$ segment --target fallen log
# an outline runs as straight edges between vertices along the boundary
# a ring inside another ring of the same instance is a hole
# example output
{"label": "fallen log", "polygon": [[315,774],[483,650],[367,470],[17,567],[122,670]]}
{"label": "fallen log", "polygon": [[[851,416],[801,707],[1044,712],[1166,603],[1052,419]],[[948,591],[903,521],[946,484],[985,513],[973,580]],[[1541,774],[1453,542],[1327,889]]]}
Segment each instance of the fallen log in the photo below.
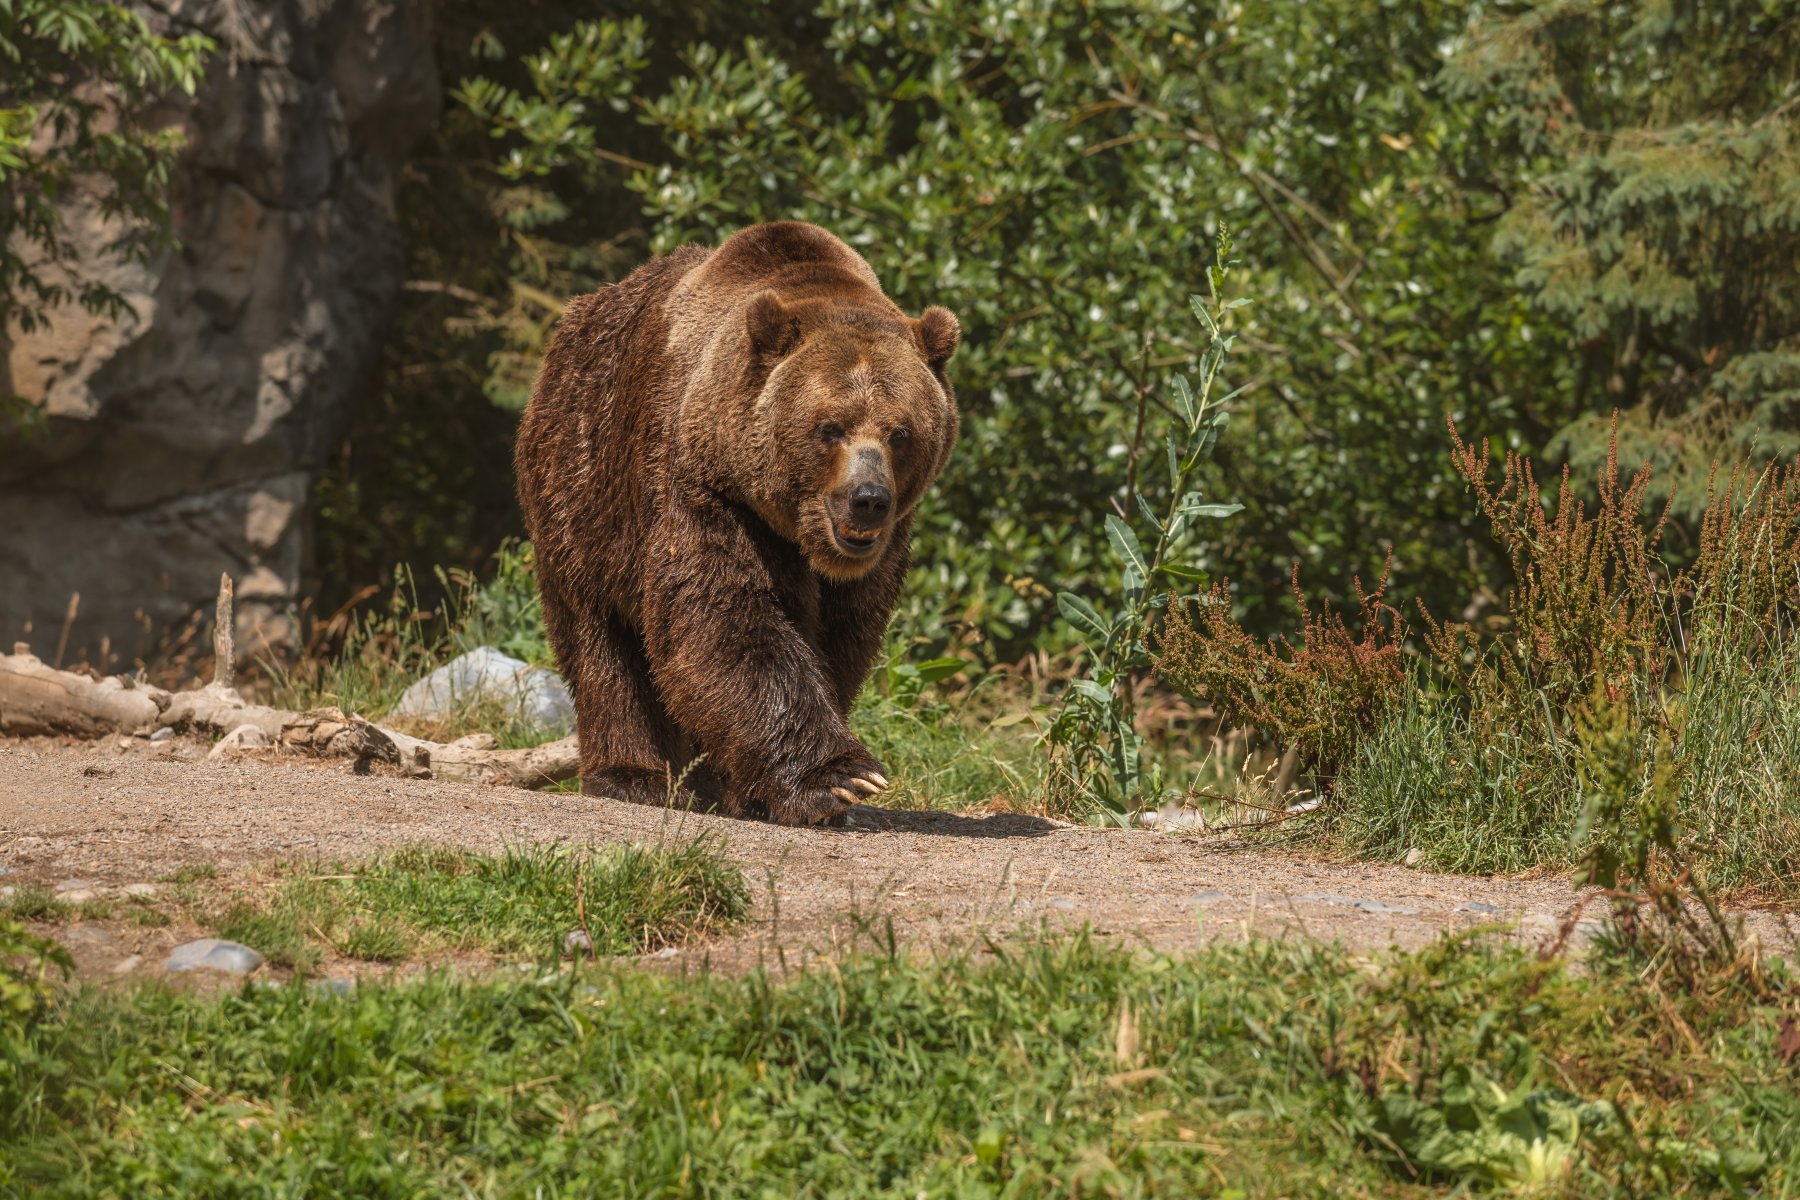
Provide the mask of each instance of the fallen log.
{"label": "fallen log", "polygon": [[113,733],[148,733],[162,723],[163,712],[173,703],[170,694],[125,675],[97,680],[89,675],[55,669],[33,656],[25,643],[17,643],[12,654],[0,657],[0,733],[19,735],[68,735],[95,739]]}
{"label": "fallen log", "polygon": [[248,703],[234,688],[217,683],[173,694],[124,676],[98,680],[82,673],[58,670],[39,661],[22,642],[11,655],[0,656],[0,733],[20,736],[63,735],[94,739],[111,735],[148,736],[161,728],[220,737],[249,726],[259,733],[242,748],[351,760],[359,772],[376,762],[390,764],[407,776],[538,789],[576,777],[579,771],[575,737],[525,749],[499,749],[491,735],[472,735],[447,744],[418,739],[331,707],[295,712]]}

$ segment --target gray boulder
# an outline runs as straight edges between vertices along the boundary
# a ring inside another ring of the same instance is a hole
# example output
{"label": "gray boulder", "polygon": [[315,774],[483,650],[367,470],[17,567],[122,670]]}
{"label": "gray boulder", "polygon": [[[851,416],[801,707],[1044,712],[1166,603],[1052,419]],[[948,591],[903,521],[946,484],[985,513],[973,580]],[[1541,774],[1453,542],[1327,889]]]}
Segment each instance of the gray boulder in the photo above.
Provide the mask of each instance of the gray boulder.
{"label": "gray boulder", "polygon": [[262,955],[247,946],[231,941],[207,938],[189,942],[175,948],[164,962],[165,969],[178,972],[199,969],[217,970],[237,974],[246,974],[256,969],[264,960]]}
{"label": "gray boulder", "polygon": [[474,702],[496,701],[515,711],[522,722],[540,730],[566,730],[574,724],[574,708],[571,697],[560,675],[511,657],[494,648],[483,645],[456,658],[410,686],[388,716],[392,717],[438,718],[452,715]]}

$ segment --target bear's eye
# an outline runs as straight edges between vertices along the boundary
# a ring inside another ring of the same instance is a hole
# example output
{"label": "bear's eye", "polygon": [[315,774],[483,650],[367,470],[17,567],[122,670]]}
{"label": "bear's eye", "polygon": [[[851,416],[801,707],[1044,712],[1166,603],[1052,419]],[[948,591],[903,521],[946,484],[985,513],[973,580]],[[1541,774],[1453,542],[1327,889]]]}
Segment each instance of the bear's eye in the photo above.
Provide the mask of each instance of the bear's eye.
{"label": "bear's eye", "polygon": [[818,436],[823,443],[831,444],[843,439],[845,435],[844,429],[836,423],[828,422],[821,424],[818,428]]}
{"label": "bear's eye", "polygon": [[892,445],[897,446],[903,445],[910,439],[911,435],[910,431],[905,427],[896,427],[889,435],[889,440]]}

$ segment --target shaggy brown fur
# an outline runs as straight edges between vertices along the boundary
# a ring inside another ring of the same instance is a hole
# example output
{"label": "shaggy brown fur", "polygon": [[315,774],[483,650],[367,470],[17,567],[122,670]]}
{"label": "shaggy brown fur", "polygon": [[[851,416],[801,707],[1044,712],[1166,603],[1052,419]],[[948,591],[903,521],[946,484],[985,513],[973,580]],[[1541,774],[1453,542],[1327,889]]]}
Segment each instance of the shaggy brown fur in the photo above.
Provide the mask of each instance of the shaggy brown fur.
{"label": "shaggy brown fur", "polygon": [[883,768],[848,730],[846,713],[874,658],[908,567],[914,506],[946,462],[959,419],[944,367],[960,340],[956,319],[939,307],[911,320],[883,294],[869,265],[841,241],[813,225],[785,222],[744,229],[714,251],[690,246],[644,266],[618,284],[568,304],[517,438],[517,473],[549,634],[576,701],[584,792],[646,803],[665,803],[670,781],[703,754],[680,799],[796,825],[834,820],[855,797],[887,786]]}

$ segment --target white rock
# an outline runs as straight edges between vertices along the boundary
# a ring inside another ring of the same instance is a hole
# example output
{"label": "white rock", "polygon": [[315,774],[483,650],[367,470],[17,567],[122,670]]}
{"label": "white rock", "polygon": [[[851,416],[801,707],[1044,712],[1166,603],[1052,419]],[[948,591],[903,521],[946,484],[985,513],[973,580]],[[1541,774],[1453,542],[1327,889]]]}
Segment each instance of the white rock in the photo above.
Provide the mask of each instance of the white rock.
{"label": "white rock", "polygon": [[585,954],[591,952],[593,947],[590,936],[584,931],[579,929],[568,932],[563,939],[563,948],[565,953],[573,955]]}
{"label": "white rock", "polygon": [[388,715],[434,718],[453,715],[460,706],[491,699],[516,708],[520,720],[538,729],[568,729],[574,724],[574,706],[566,686],[558,674],[516,659],[485,645],[458,657],[410,686]]}
{"label": "white rock", "polygon": [[1424,856],[1422,850],[1416,847],[1408,850],[1402,860],[1404,866],[1410,868],[1418,866],[1423,860]]}
{"label": "white rock", "polygon": [[207,754],[208,761],[221,761],[249,751],[264,749],[270,745],[270,739],[260,728],[248,724],[239,726],[222,737]]}
{"label": "white rock", "polygon": [[91,893],[97,890],[100,885],[93,881],[84,879],[68,879],[54,885],[53,890],[60,898],[67,898],[66,894],[76,892],[87,892]]}
{"label": "white rock", "polygon": [[132,954],[114,965],[111,969],[112,974],[121,976],[129,973],[143,964],[142,955]]}
{"label": "white rock", "polygon": [[120,894],[130,897],[148,898],[157,895],[159,889],[153,883],[140,882],[127,884],[118,889]]}

